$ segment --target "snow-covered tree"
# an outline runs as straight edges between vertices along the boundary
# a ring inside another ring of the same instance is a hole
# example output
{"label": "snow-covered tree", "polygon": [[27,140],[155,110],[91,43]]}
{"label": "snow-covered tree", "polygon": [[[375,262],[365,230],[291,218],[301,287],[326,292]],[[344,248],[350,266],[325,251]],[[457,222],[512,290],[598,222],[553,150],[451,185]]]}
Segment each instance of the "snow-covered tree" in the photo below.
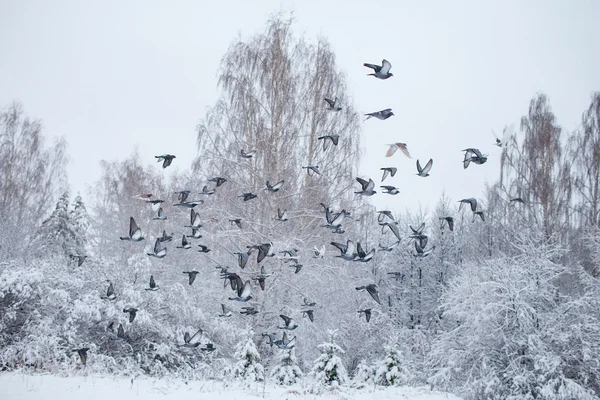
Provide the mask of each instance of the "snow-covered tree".
{"label": "snow-covered tree", "polygon": [[238,361],[235,365],[232,372],[233,376],[246,382],[259,382],[264,380],[264,368],[260,361],[260,354],[253,339],[254,333],[251,328],[247,328],[244,335],[245,337],[243,341],[236,347],[235,357]]}
{"label": "snow-covered tree", "polygon": [[348,381],[348,374],[338,354],[345,354],[344,350],[337,344],[335,342],[336,331],[332,331],[328,331],[329,341],[318,345],[321,354],[315,361],[311,374],[315,378],[316,382],[322,385],[342,385]]}
{"label": "snow-covered tree", "polygon": [[374,382],[375,374],[376,370],[374,366],[369,364],[365,360],[361,360],[355,370],[353,380],[354,384],[358,386],[364,384],[373,384]]}
{"label": "snow-covered tree", "polygon": [[297,382],[304,374],[297,364],[297,360],[294,349],[289,350],[281,350],[278,355],[278,361],[271,374],[271,377],[274,378],[277,383],[281,385],[291,385]]}
{"label": "snow-covered tree", "polygon": [[42,224],[38,230],[36,239],[33,242],[36,253],[43,257],[62,255],[68,257],[76,253],[77,247],[77,235],[71,222],[69,216],[69,195],[66,191],[59,199],[53,212]]}
{"label": "snow-covered tree", "polygon": [[385,386],[399,386],[408,384],[412,379],[412,375],[409,370],[405,365],[406,362],[400,351],[396,345],[387,345],[385,348],[385,355],[379,364],[375,374],[375,383]]}
{"label": "snow-covered tree", "polygon": [[84,203],[81,196],[76,196],[72,204],[72,207],[69,213],[69,218],[72,229],[75,234],[75,254],[85,254],[88,243],[88,230],[90,223],[90,218],[88,214]]}

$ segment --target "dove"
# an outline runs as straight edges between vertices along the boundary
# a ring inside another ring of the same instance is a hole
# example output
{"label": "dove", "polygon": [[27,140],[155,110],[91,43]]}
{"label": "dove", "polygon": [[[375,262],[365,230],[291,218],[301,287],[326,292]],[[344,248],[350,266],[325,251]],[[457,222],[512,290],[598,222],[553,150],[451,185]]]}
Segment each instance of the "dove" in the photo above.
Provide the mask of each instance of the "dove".
{"label": "dove", "polygon": [[209,189],[207,185],[204,185],[202,191],[198,193],[204,195],[211,195],[215,193],[215,189]]}
{"label": "dove", "polygon": [[238,196],[238,197],[243,198],[244,203],[245,202],[251,200],[258,197],[256,196],[258,195],[249,192]]}
{"label": "dove", "polygon": [[264,266],[261,266],[261,270],[260,274],[253,278],[254,280],[258,281],[260,287],[264,292],[265,288],[265,281],[270,275],[265,272]]}
{"label": "dove", "polygon": [[238,256],[238,266],[243,269],[244,268],[245,268],[249,259],[249,257],[250,253],[239,252],[235,253],[234,254]]}
{"label": "dove", "polygon": [[402,153],[406,155],[408,158],[412,158],[407,148],[407,144],[405,143],[395,143],[391,144],[388,144],[389,147],[386,153],[385,157],[390,157],[395,154],[398,149],[402,151]]}
{"label": "dove", "polygon": [[415,241],[415,246],[416,254],[413,254],[413,256],[418,257],[427,257],[435,248],[435,246],[432,246],[429,250],[425,251],[424,247],[420,241]]}
{"label": "dove", "polygon": [[400,233],[397,226],[397,224],[394,220],[394,222],[390,222],[380,223],[380,224],[382,227],[382,232],[383,234],[386,227],[394,234],[398,240],[401,240]]}
{"label": "dove", "polygon": [[336,256],[348,261],[353,261],[356,255],[355,252],[355,247],[356,249],[354,242],[351,240],[349,238],[346,245],[340,243],[334,242],[329,243],[334,246],[340,250],[340,255]]}
{"label": "dove", "polygon": [[372,309],[371,308],[360,310],[359,309],[358,313],[360,317],[360,314],[364,314],[365,316],[366,322],[369,322],[371,317],[371,313]]}
{"label": "dove", "polygon": [[187,238],[185,234],[182,237],[182,241],[180,246],[177,246],[177,248],[185,249],[189,249],[191,248],[191,244],[187,241]]}
{"label": "dove", "polygon": [[70,257],[72,261],[77,261],[77,265],[78,267],[82,265],[87,258],[89,256],[85,255],[71,255]]}
{"label": "dove", "polygon": [[149,286],[149,288],[145,288],[146,291],[155,291],[159,289],[159,287],[156,283],[152,274],[150,277]]}
{"label": "dove", "polygon": [[247,315],[254,315],[259,313],[259,312],[255,307],[251,306],[252,307],[242,307],[243,311],[240,312],[240,314]]}
{"label": "dove", "polygon": [[356,287],[356,291],[366,290],[373,299],[374,300],[379,304],[381,304],[381,302],[379,298],[376,284],[369,284],[365,286]]}
{"label": "dove", "polygon": [[487,155],[483,155],[478,149],[472,148],[468,148],[463,150],[461,150],[465,152],[463,163],[464,170],[465,169],[469,166],[470,162],[480,165],[486,162],[487,160]]}
{"label": "dove", "polygon": [[218,188],[219,187],[226,182],[227,182],[227,179],[225,178],[220,177],[216,177],[208,180],[209,182],[213,182],[216,183],[216,187]]}
{"label": "dove", "polygon": [[252,299],[253,298],[251,295],[252,291],[251,287],[250,282],[248,279],[243,285],[239,285],[239,287],[237,287],[237,297],[230,297],[229,300],[233,300],[242,302],[246,302]]}
{"label": "dove", "polygon": [[205,347],[201,347],[200,350],[206,352],[212,352],[216,350],[213,343],[207,343],[206,342]]}
{"label": "dove", "polygon": [[321,248],[317,248],[315,245],[313,251],[314,255],[313,258],[323,258],[324,255],[326,251],[325,246],[323,244]]}
{"label": "dove", "polygon": [[280,314],[280,318],[282,318],[284,322],[285,326],[278,326],[279,329],[286,330],[293,330],[297,328],[298,326],[294,320],[286,315]]}
{"label": "dove", "polygon": [[166,220],[167,218],[164,212],[162,207],[161,206],[158,210],[157,216],[152,218],[154,219],[152,220]]}
{"label": "dove", "polygon": [[324,98],[328,105],[328,110],[335,111],[341,111],[342,109],[343,108],[339,105],[339,101],[338,97],[335,97],[335,100],[327,99],[329,98]]}
{"label": "dove", "polygon": [[442,221],[441,224],[440,229],[443,228],[444,224],[444,221],[446,221],[448,225],[449,230],[452,231],[453,231],[454,225],[454,219],[455,218],[447,216],[449,217],[442,217],[438,218]]}
{"label": "dove", "polygon": [[374,181],[370,178],[369,181],[356,177],[356,181],[360,183],[362,187],[362,190],[357,192],[353,192],[356,194],[360,194],[366,196],[371,196],[377,193],[377,192],[373,190],[375,185]]}
{"label": "dove", "polygon": [[270,184],[269,181],[266,181],[266,186],[265,190],[269,190],[268,191],[273,193],[279,191],[282,186],[284,183],[284,181],[282,180],[273,185]]}
{"label": "dove", "polygon": [[230,317],[232,316],[232,312],[223,304],[221,304],[222,310],[221,314],[217,315],[220,317]]}
{"label": "dove", "polygon": [[416,163],[418,172],[417,174],[418,176],[425,177],[429,176],[429,171],[431,170],[433,163],[433,159],[430,159],[426,165],[422,168],[418,159]]}
{"label": "dove", "polygon": [[202,238],[203,236],[201,234],[199,229],[192,228],[192,233],[191,238],[198,239]]}
{"label": "dove", "polygon": [[183,347],[194,348],[198,347],[200,344],[201,337],[203,333],[202,329],[200,329],[192,336],[187,332],[185,332],[184,337],[184,342]]}
{"label": "dove", "polygon": [[166,242],[170,242],[173,238],[173,236],[171,235],[167,235],[165,230],[164,229],[162,234],[158,239],[159,241],[163,243]]}
{"label": "dove", "polygon": [[311,176],[311,172],[314,174],[320,175],[319,166],[302,166],[302,168],[307,170],[307,174],[310,176]]}
{"label": "dove", "polygon": [[198,244],[199,249],[198,251],[202,253],[207,253],[211,251],[208,247],[204,245]]}
{"label": "dove", "polygon": [[382,182],[386,179],[389,174],[392,177],[394,177],[397,171],[397,168],[393,167],[385,167],[379,169],[383,171],[383,175],[381,181]]}
{"label": "dove", "polygon": [[395,221],[395,219],[392,214],[391,211],[387,210],[382,210],[384,211],[377,211],[378,215],[378,223],[382,223],[385,218],[386,217],[392,220],[393,221]]}
{"label": "dove", "polygon": [[288,220],[287,214],[287,210],[280,211],[282,210],[278,208],[277,211],[277,217],[276,219],[283,222]]}
{"label": "dove", "polygon": [[161,206],[162,203],[164,203],[164,200],[157,199],[153,199],[151,200],[146,200],[146,204],[147,203],[151,204],[151,207],[154,212],[158,211]]}
{"label": "dove", "polygon": [[137,314],[138,309],[134,308],[127,308],[122,310],[124,311],[122,312],[130,314],[129,315],[129,322],[131,323],[134,321]]}
{"label": "dove", "polygon": [[384,191],[381,193],[386,194],[395,195],[399,194],[399,190],[395,187],[393,186],[380,186]]}
{"label": "dove", "polygon": [[384,246],[380,244],[379,245],[379,251],[383,251],[390,252],[401,242],[399,241],[397,241],[388,246]]}
{"label": "dove", "polygon": [[163,258],[166,256],[167,252],[167,248],[163,246],[160,240],[161,239],[156,239],[154,247],[152,253],[147,253],[148,256],[159,258]]}
{"label": "dove", "polygon": [[484,211],[477,211],[473,213],[473,223],[475,220],[475,216],[477,215],[482,219],[480,220],[485,221]]}
{"label": "dove", "polygon": [[368,63],[364,63],[363,66],[373,69],[375,73],[368,74],[368,76],[373,76],[379,79],[383,79],[384,80],[389,78],[393,76],[393,74],[389,72],[392,66],[390,62],[384,59],[383,58],[381,66],[373,64]]}
{"label": "dove", "polygon": [[116,296],[114,292],[114,286],[112,282],[109,285],[108,290],[107,288],[106,296],[101,296],[102,299],[106,299],[111,300],[111,301],[116,299]]}
{"label": "dove", "polygon": [[171,165],[172,161],[176,158],[176,156],[168,154],[162,154],[164,155],[156,156],[154,157],[158,160],[156,161],[159,162],[163,161],[162,167],[163,169],[166,168]]}
{"label": "dove", "polygon": [[387,109],[386,109],[375,112],[365,114],[366,118],[365,121],[373,117],[380,120],[385,120],[395,115],[391,110],[393,109],[389,108]]}
{"label": "dove", "polygon": [[130,217],[129,236],[127,237],[120,237],[121,240],[130,241],[136,241],[136,242],[144,240],[141,229],[138,227],[133,217]]}
{"label": "dove", "polygon": [[362,248],[361,244],[358,242],[356,245],[356,255],[353,261],[368,262],[372,259],[375,253],[375,249],[370,250],[369,252],[365,252]]}
{"label": "dove", "polygon": [[316,302],[313,302],[309,300],[306,298],[305,299],[304,297],[302,306],[307,307],[312,307],[316,306]]}
{"label": "dove", "polygon": [[191,271],[183,271],[183,275],[184,274],[188,275],[188,284],[191,286],[194,282],[196,278],[196,277],[199,273],[199,271],[193,270]]}
{"label": "dove", "polygon": [[311,322],[314,322],[314,311],[313,309],[310,309],[306,310],[302,310],[301,312],[303,316],[303,317],[307,316]]}
{"label": "dove", "polygon": [[514,126],[514,124],[509,125],[511,126],[506,126],[503,130],[503,132],[502,139],[498,138],[492,130],[492,132],[496,139],[496,141],[495,145],[502,148],[503,147],[507,147],[508,143],[513,136]]}
{"label": "dove", "polygon": [[253,157],[256,153],[256,151],[254,150],[250,150],[252,151],[247,152],[243,149],[241,149],[239,155],[244,158],[249,159]]}
{"label": "dove", "polygon": [[473,198],[469,198],[460,200],[458,201],[461,203],[459,207],[459,211],[461,210],[463,205],[465,204],[469,204],[472,212],[476,212],[477,208],[477,200]]}
{"label": "dove", "polygon": [[335,146],[337,146],[339,142],[339,135],[335,134],[333,135],[326,135],[318,137],[318,140],[323,140],[323,150],[325,151],[329,148],[329,143],[331,143]]}
{"label": "dove", "polygon": [[240,218],[235,218],[237,219],[229,219],[230,224],[231,223],[235,223],[238,227],[240,229],[242,229],[242,222]]}

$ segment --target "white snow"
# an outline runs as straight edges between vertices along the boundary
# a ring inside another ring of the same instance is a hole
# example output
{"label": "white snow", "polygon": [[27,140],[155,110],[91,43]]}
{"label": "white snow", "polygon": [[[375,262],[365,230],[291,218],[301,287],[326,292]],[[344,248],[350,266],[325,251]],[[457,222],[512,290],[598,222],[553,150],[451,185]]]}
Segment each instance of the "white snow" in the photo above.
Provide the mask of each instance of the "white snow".
{"label": "white snow", "polygon": [[15,372],[0,373],[0,399],[5,400],[47,400],[51,399],[70,400],[112,400],[138,398],[146,400],[160,399],[195,400],[213,399],[226,400],[241,400],[262,398],[267,399],[320,399],[324,400],[343,399],[351,399],[364,400],[368,399],[427,400],[461,400],[454,395],[430,390],[426,388],[400,387],[384,388],[371,386],[360,389],[342,387],[330,392],[326,387],[321,394],[311,393],[308,385],[279,386],[259,383],[245,387],[236,385],[227,387],[223,382],[211,381],[186,381],[175,379],[155,379],[147,378],[137,379],[95,376],[91,375],[86,376],[62,377],[50,375],[32,375]]}

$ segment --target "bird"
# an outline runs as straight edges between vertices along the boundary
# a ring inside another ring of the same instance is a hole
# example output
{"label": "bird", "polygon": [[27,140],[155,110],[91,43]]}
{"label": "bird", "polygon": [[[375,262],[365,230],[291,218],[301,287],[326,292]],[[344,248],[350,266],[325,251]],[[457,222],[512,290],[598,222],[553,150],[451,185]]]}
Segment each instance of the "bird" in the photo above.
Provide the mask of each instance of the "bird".
{"label": "bird", "polygon": [[215,189],[209,189],[207,185],[204,185],[202,191],[198,193],[204,195],[211,195],[215,193]]}
{"label": "bird", "polygon": [[77,266],[81,266],[84,262],[88,256],[86,255],[72,255],[70,256],[72,261],[77,261]]}
{"label": "bird", "polygon": [[249,257],[250,253],[246,252],[235,252],[237,253],[233,253],[238,256],[238,266],[243,269],[244,268],[245,268],[249,259]]}
{"label": "bird", "polygon": [[81,362],[85,367],[87,363],[87,353],[89,349],[90,348],[78,348],[80,349],[75,349],[71,351],[74,352],[78,353]]}
{"label": "bird", "polygon": [[185,249],[189,249],[191,248],[191,244],[189,243],[185,234],[182,237],[182,241],[180,246],[175,246],[178,248]]}
{"label": "bird", "polygon": [[216,350],[213,343],[207,343],[206,342],[205,347],[201,347],[200,350],[206,352],[212,352]]}
{"label": "bird", "polygon": [[423,222],[418,228],[414,228],[412,225],[408,225],[411,230],[413,234],[418,236],[422,235],[425,227],[425,223]]}
{"label": "bird", "polygon": [[150,276],[149,287],[144,289],[147,291],[155,291],[159,289],[159,287],[156,283],[154,279],[153,275]]}
{"label": "bird", "polygon": [[372,309],[370,308],[366,308],[368,309],[359,310],[358,313],[360,317],[360,314],[364,314],[365,316],[366,322],[369,322],[371,318],[371,313]]}
{"label": "bird", "polygon": [[312,307],[316,306],[316,302],[314,302],[309,300],[305,297],[303,300],[303,302],[302,306],[307,307]]}
{"label": "bird", "polygon": [[239,155],[244,158],[249,159],[253,157],[256,153],[256,151],[254,150],[250,150],[252,151],[247,152],[243,149],[241,149]]}
{"label": "bird", "polygon": [[277,210],[277,218],[275,218],[279,221],[287,221],[288,219],[287,214],[287,210],[283,210],[283,212],[279,207]]}
{"label": "bird", "polygon": [[335,134],[331,135],[326,135],[318,137],[318,140],[323,140],[323,150],[325,151],[329,148],[329,143],[331,143],[335,146],[337,146],[339,142],[339,135]]}
{"label": "bird", "polygon": [[257,262],[258,263],[262,262],[265,257],[272,257],[275,255],[272,243],[263,243],[263,244],[252,246],[247,246],[250,250],[254,249],[258,249]]}
{"label": "bird", "polygon": [[404,276],[404,273],[395,271],[393,272],[388,272],[387,274],[392,276],[397,280],[395,281],[402,280],[403,280]]}
{"label": "bird", "polygon": [[254,315],[259,313],[259,311],[253,306],[249,306],[251,307],[242,307],[243,312],[242,310],[240,313],[240,314],[247,315]]}
{"label": "bird", "polygon": [[327,99],[329,98],[324,98],[328,105],[328,110],[335,111],[341,111],[342,109],[343,108],[339,105],[339,101],[338,97],[335,97],[335,100]]}
{"label": "bird", "polygon": [[129,237],[120,237],[121,240],[130,241],[134,241],[138,242],[144,240],[141,229],[138,227],[133,217],[130,217],[129,233]]}
{"label": "bird", "polygon": [[161,206],[158,210],[157,216],[152,218],[154,219],[152,220],[166,220],[167,218],[162,207]]}
{"label": "bird", "polygon": [[318,247],[314,246],[313,250],[314,256],[313,254],[313,258],[323,258],[324,255],[326,250],[324,245],[323,244],[321,248],[316,248]]}
{"label": "bird", "polygon": [[517,197],[515,198],[511,198],[509,201],[510,204],[517,203],[525,204],[525,202],[521,197]]}
{"label": "bird", "polygon": [[384,191],[381,193],[386,194],[395,195],[399,194],[399,190],[395,187],[393,186],[380,186]]}
{"label": "bird", "polygon": [[379,169],[383,171],[383,175],[381,181],[382,182],[386,179],[389,174],[392,177],[394,177],[397,171],[397,168],[395,167],[385,167]]}
{"label": "bird", "polygon": [[383,210],[381,211],[377,211],[378,215],[378,223],[382,223],[385,217],[386,217],[392,220],[393,221],[395,221],[395,219],[392,214],[391,211],[387,210]]}
{"label": "bird", "polygon": [[200,244],[198,244],[199,249],[198,251],[202,253],[207,253],[211,251],[207,246]]}
{"label": "bird", "polygon": [[307,316],[311,322],[314,322],[314,311],[313,309],[310,309],[306,310],[302,310],[301,312],[303,316],[303,317]]}
{"label": "bird", "polygon": [[268,191],[273,193],[279,191],[282,186],[284,183],[284,181],[282,180],[273,185],[270,184],[269,181],[266,181],[266,186],[265,190],[269,190]]}
{"label": "bird", "polygon": [[405,143],[395,143],[391,144],[388,144],[389,147],[386,153],[385,157],[390,157],[395,154],[398,149],[400,149],[404,155],[405,154],[408,158],[412,158],[407,148],[407,144]]}
{"label": "bird", "polygon": [[433,163],[433,159],[430,159],[423,169],[420,164],[420,163],[418,159],[416,163],[418,173],[417,174],[418,176],[425,177],[429,176],[429,171],[431,170]]}
{"label": "bird", "polygon": [[376,284],[368,284],[368,285],[356,287],[356,291],[366,290],[373,299],[374,300],[379,304],[381,304],[378,293]]}
{"label": "bird", "polygon": [[326,227],[338,229],[341,225],[345,218],[350,215],[345,209],[338,213],[334,213],[328,206],[325,211],[325,219],[327,223],[325,226]]}
{"label": "bird", "polygon": [[380,120],[385,120],[395,115],[392,111],[392,110],[393,109],[390,108],[386,109],[375,112],[364,114],[368,117],[365,120],[365,121],[373,117]]}
{"label": "bird", "polygon": [[362,247],[359,241],[356,245],[356,255],[353,261],[368,262],[372,259],[375,253],[375,249],[370,250],[369,252],[365,252]]}
{"label": "bird", "polygon": [[475,216],[477,215],[482,219],[480,220],[485,221],[484,211],[477,211],[473,213],[473,223],[475,220]]}
{"label": "bird", "polygon": [[195,207],[200,204],[204,203],[204,200],[198,200],[194,201],[189,201],[191,202],[185,201],[181,201],[178,203],[173,204],[173,206],[187,208],[191,209]]}
{"label": "bird", "polygon": [[321,174],[319,170],[319,166],[317,165],[313,165],[315,166],[302,166],[302,168],[307,170],[307,174],[310,176],[312,170],[312,173],[319,175]]}
{"label": "bird", "polygon": [[159,160],[156,161],[159,162],[163,161],[162,167],[163,169],[171,165],[172,162],[175,157],[177,156],[168,154],[162,154],[164,155],[156,156],[154,157]]}
{"label": "bird", "polygon": [[253,199],[257,197],[257,195],[249,192],[238,196],[238,197],[243,198],[244,203],[245,202]]}
{"label": "bird", "polygon": [[415,241],[415,246],[416,254],[413,254],[413,256],[418,257],[427,257],[435,248],[435,246],[432,246],[429,250],[425,250],[425,245],[419,241]]}
{"label": "bird", "polygon": [[371,196],[377,193],[374,189],[375,184],[373,180],[369,178],[369,182],[361,178],[357,177],[356,181],[360,183],[362,187],[362,190],[357,192],[353,192],[356,194],[360,194],[366,196]]}
{"label": "bird", "polygon": [[187,198],[191,192],[190,190],[184,190],[180,191],[174,192],[175,196],[176,194],[177,196],[178,201],[182,202],[186,202],[187,200]]}
{"label": "bird", "polygon": [[166,256],[167,252],[167,248],[163,246],[160,240],[161,239],[156,239],[154,247],[152,253],[147,253],[148,256],[159,258],[163,258]]}
{"label": "bird", "polygon": [[283,326],[278,326],[279,329],[286,330],[293,330],[297,328],[298,326],[294,320],[286,315],[281,314],[279,315],[283,320],[285,325]]}
{"label": "bird", "polygon": [[395,221],[390,223],[391,222],[380,223],[380,224],[382,227],[382,233],[383,233],[386,227],[395,235],[399,242],[401,240],[400,233],[396,223]]}
{"label": "bird", "polygon": [[150,199],[154,195],[151,193],[142,193],[144,194],[139,194],[132,197],[142,200]]}
{"label": "bird", "polygon": [[129,307],[131,308],[129,308],[123,309],[123,312],[129,314],[129,322],[131,323],[134,321],[138,311],[139,311],[138,309]]}
{"label": "bird", "polygon": [[112,282],[109,285],[108,290],[107,288],[106,296],[101,296],[102,299],[115,300],[117,296],[116,295],[114,292],[114,286]]}
{"label": "bird", "polygon": [[194,282],[196,278],[196,277],[199,273],[199,271],[193,270],[191,271],[183,271],[183,274],[187,274],[188,276],[188,284],[191,286]]}
{"label": "bird", "polygon": [[379,245],[379,251],[383,251],[390,252],[401,242],[399,241],[397,241],[388,246],[384,246],[380,244]]}
{"label": "bird", "polygon": [[389,78],[393,76],[393,74],[389,72],[392,66],[390,62],[384,59],[383,58],[381,66],[373,64],[365,63],[363,65],[374,70],[374,73],[368,74],[368,76],[373,76],[379,79],[383,79],[384,80]]}
{"label": "bird", "polygon": [[507,146],[509,142],[513,135],[514,128],[514,124],[510,124],[512,125],[506,126],[503,130],[502,140],[495,135],[493,129],[492,132],[496,139],[495,145],[502,148]]}
{"label": "bird", "polygon": [[295,259],[292,259],[296,262],[292,265],[290,265],[288,266],[295,269],[295,272],[293,273],[298,274],[300,272],[303,267],[303,265],[298,263]]}
{"label": "bird", "polygon": [[165,230],[164,229],[162,234],[158,239],[159,241],[164,243],[165,242],[170,242],[173,238],[173,236],[171,235],[167,235]]}
{"label": "bird", "polygon": [[183,347],[194,348],[198,347],[200,344],[200,340],[203,333],[202,329],[200,329],[192,336],[187,332],[184,333],[184,342]]}
{"label": "bird", "polygon": [[251,294],[253,292],[252,291],[249,279],[244,284],[238,287],[237,288],[237,297],[230,297],[229,300],[233,300],[242,302],[246,302],[252,299],[253,298]]}
{"label": "bird", "polygon": [[475,212],[477,209],[477,200],[474,198],[465,198],[467,199],[462,199],[458,201],[461,203],[459,207],[459,211],[461,210],[463,205],[465,204],[469,204],[472,212]]}
{"label": "bird", "polygon": [[227,182],[227,179],[222,177],[217,177],[213,178],[207,180],[210,182],[212,182],[216,183],[216,187],[218,188],[219,187],[226,182]]}
{"label": "bird", "polygon": [[201,234],[199,229],[192,228],[192,233],[191,238],[198,239],[202,238],[203,236]]}
{"label": "bird", "polygon": [[119,324],[119,326],[117,332],[117,337],[123,339],[127,338],[126,337],[126,334],[124,328],[122,324]]}
{"label": "bird", "polygon": [[226,304],[221,304],[222,310],[221,314],[217,315],[220,317],[230,317],[232,316],[232,312],[224,305]]}
{"label": "bird", "polygon": [[258,281],[260,287],[264,292],[265,288],[265,281],[270,275],[271,274],[267,274],[264,268],[264,264],[262,267],[261,265],[261,270],[260,274],[255,277],[254,280]]}
{"label": "bird", "polygon": [[463,166],[465,170],[471,162],[480,165],[487,161],[487,155],[483,155],[478,149],[474,148],[469,148],[462,150],[466,153],[464,155]]}
{"label": "bird", "polygon": [[348,240],[346,245],[336,242],[329,243],[339,249],[341,254],[337,256],[345,260],[350,261],[354,260],[355,256],[355,251],[356,247],[353,241],[349,239]]}
{"label": "bird", "polygon": [[238,227],[240,229],[242,229],[242,222],[240,218],[235,218],[237,219],[229,219],[230,224],[231,223],[235,223]]}
{"label": "bird", "polygon": [[438,218],[442,221],[440,228],[440,229],[443,228],[444,224],[444,221],[446,221],[448,225],[449,230],[452,231],[453,231],[454,225],[454,218],[449,216],[447,217],[442,217]]}

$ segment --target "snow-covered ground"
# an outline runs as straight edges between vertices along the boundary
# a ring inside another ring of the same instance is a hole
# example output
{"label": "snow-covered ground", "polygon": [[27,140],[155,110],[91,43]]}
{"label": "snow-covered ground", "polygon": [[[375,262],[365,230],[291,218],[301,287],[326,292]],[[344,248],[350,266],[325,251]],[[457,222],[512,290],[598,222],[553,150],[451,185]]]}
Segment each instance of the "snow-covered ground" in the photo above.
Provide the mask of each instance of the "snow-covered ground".
{"label": "snow-covered ground", "polygon": [[227,387],[221,382],[191,381],[168,379],[134,379],[90,376],[82,377],[60,377],[49,375],[32,375],[17,373],[0,373],[0,399],[5,400],[50,400],[54,399],[67,400],[112,400],[138,398],[146,400],[173,398],[179,400],[217,399],[222,400],[240,400],[264,398],[269,399],[333,399],[389,399],[432,400],[461,400],[454,395],[430,390],[426,388],[401,387],[397,388],[366,388],[362,389],[342,388],[337,391],[318,395],[301,386],[284,387],[258,384],[247,388],[237,386]]}

